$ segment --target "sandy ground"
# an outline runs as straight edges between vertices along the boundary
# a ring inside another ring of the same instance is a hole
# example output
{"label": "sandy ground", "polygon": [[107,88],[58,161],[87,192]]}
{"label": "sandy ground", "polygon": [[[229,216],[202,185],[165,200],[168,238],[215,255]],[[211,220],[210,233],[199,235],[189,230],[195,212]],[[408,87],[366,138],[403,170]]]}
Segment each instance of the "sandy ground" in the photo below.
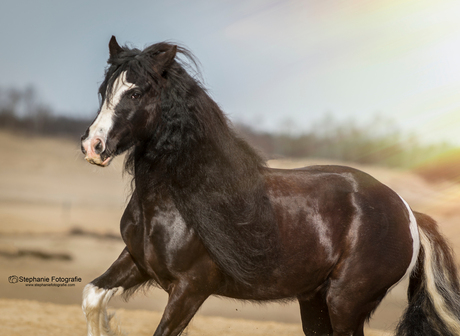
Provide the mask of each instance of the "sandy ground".
{"label": "sandy ground", "polygon": [[[84,161],[78,143],[57,139],[19,137],[6,133],[0,133],[0,335],[85,335],[85,323],[79,306],[84,285],[104,272],[122,251],[123,244],[119,237],[119,221],[129,194],[129,177],[121,177],[122,157],[115,160],[110,167],[103,169],[90,165]],[[210,298],[204,305],[188,330],[189,335],[221,334],[226,335],[302,335],[297,303],[283,304],[254,305],[220,298]],[[456,253],[460,255],[460,210],[460,186],[448,183],[430,184],[410,172],[358,166],[394,189],[410,203],[413,209],[428,213],[438,220],[444,234],[448,236]],[[138,293],[127,303],[117,298],[111,302],[112,309],[116,309],[122,328],[132,335],[152,335],[168,297],[160,289],[152,289],[146,293]],[[389,294],[375,314],[366,335],[385,335],[393,330],[405,305],[405,284],[400,284]],[[78,278],[82,280],[59,287],[26,286],[25,282],[9,283],[10,276]],[[290,168],[313,164],[334,163],[317,160],[271,161],[272,166]]]}

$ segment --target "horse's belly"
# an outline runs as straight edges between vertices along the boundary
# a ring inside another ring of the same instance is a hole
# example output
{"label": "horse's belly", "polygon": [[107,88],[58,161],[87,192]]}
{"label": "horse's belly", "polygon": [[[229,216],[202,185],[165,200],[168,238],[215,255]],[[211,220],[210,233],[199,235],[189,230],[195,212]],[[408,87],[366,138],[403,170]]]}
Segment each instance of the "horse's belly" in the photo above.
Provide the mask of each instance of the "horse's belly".
{"label": "horse's belly", "polygon": [[275,270],[274,274],[268,277],[258,279],[249,285],[242,285],[233,283],[230,279],[224,287],[215,294],[236,299],[249,300],[264,300],[269,301],[284,300],[301,296],[303,297],[312,295],[324,285],[327,281],[330,267],[325,267],[325,265],[318,269],[309,269],[305,267],[301,269],[291,269],[289,270],[282,268]]}
{"label": "horse's belly", "polygon": [[284,221],[280,227],[280,253],[277,268],[273,270],[271,274],[259,277],[249,286],[236,285],[229,280],[227,285],[219,295],[240,299],[253,300],[282,300],[300,296],[304,297],[314,293],[324,285],[340,257],[340,243],[334,245],[326,232],[319,233],[315,223],[311,223],[303,216],[301,220]]}

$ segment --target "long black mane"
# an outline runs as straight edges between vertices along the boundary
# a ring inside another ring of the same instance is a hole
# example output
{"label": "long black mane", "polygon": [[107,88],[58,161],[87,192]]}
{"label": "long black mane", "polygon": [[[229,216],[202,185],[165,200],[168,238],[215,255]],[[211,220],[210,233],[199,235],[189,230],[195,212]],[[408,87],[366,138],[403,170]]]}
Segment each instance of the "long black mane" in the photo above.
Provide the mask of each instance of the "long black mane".
{"label": "long black mane", "polygon": [[[160,43],[151,46],[142,51],[125,47],[117,57],[110,59],[105,81],[101,87],[101,95],[112,85],[111,81],[122,71],[128,71],[128,76],[149,87],[152,103],[149,110],[145,111],[147,123],[143,134],[137,134],[136,142],[126,159],[125,169],[134,175],[135,186],[151,193],[167,190],[186,223],[194,229],[221,270],[241,283],[248,283],[256,277],[266,276],[273,270],[278,254],[278,230],[261,173],[266,166],[261,156],[243,140],[236,135],[225,115],[208,94],[198,79],[187,72],[185,64],[174,59],[165,72],[158,72],[155,63],[155,56],[174,46],[167,43]],[[177,50],[195,65],[193,55],[183,47]]]}

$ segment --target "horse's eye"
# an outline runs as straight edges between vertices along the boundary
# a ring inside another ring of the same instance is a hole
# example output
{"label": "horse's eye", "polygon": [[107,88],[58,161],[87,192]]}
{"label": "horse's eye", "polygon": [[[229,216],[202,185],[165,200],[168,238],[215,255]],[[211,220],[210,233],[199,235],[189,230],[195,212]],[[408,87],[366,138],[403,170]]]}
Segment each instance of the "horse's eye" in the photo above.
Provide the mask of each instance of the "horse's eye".
{"label": "horse's eye", "polygon": [[137,92],[135,92],[131,94],[131,99],[136,100],[140,99],[141,97],[141,93]]}

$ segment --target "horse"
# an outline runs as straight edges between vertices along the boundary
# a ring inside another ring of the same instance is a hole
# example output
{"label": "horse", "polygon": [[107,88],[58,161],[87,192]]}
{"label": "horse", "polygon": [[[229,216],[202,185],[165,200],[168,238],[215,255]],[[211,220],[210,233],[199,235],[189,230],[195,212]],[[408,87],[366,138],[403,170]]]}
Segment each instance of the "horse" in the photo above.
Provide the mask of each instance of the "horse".
{"label": "horse", "polygon": [[106,308],[112,297],[122,295],[127,298],[138,289],[148,286],[158,286],[168,293],[168,301],[154,335],[174,336],[182,333],[205,300],[212,295],[254,302],[297,300],[300,307],[302,328],[305,335],[362,336],[364,325],[390,289],[404,278],[409,277],[408,306],[396,330],[398,336],[421,335],[460,336],[460,288],[457,268],[452,251],[432,218],[413,210],[396,192],[364,172],[347,166],[321,165],[292,170],[270,169],[260,154],[238,135],[219,106],[209,95],[201,82],[196,58],[186,48],[166,42],[154,44],[142,50],[119,45],[113,35],[109,43],[109,57],[104,79],[100,87],[101,106],[95,119],[82,137],[82,150],[88,162],[105,168],[119,154],[127,152],[124,169],[132,175],[131,197],[120,221],[121,235],[126,246],[106,272],[84,287],[82,308],[87,320],[88,335],[112,335]]}

